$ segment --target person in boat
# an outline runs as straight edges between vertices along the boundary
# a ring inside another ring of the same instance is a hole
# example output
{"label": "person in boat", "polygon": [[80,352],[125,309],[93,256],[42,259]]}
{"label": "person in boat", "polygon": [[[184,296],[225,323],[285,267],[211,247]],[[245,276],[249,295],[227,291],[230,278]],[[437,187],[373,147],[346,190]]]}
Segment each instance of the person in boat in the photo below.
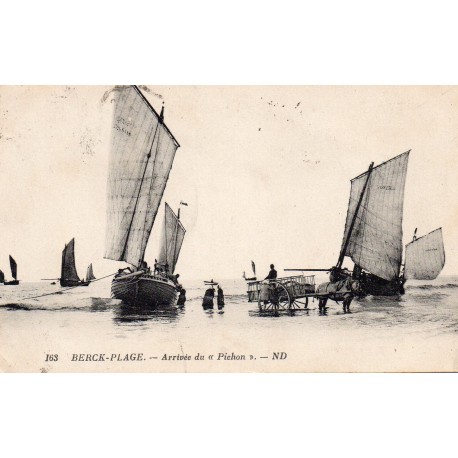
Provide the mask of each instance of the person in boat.
{"label": "person in boat", "polygon": [[118,275],[122,274],[123,273],[132,273],[133,271],[134,270],[130,267],[124,267],[126,268],[122,268],[118,269]]}
{"label": "person in boat", "polygon": [[277,271],[275,269],[273,264],[270,265],[270,270],[268,276],[264,279],[267,280],[275,280],[277,277]]}
{"label": "person in boat", "polygon": [[142,271],[143,269],[146,274],[150,274],[151,271],[149,266],[148,265],[146,261],[142,261],[142,267],[141,265]]}
{"label": "person in boat", "polygon": [[218,284],[217,291],[217,303],[218,307],[222,307],[225,305],[224,300],[224,295],[223,290]]}
{"label": "person in boat", "polygon": [[168,278],[172,281],[177,285],[178,285],[178,278],[181,276],[178,274],[174,275],[168,275]]}

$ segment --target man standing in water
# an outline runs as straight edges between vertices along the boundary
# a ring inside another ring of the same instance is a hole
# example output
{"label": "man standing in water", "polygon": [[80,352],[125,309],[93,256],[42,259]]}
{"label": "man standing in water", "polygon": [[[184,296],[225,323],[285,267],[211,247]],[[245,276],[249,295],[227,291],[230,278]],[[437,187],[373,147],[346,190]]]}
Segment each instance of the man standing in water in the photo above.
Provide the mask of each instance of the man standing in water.
{"label": "man standing in water", "polygon": [[277,272],[274,268],[274,266],[272,263],[270,266],[270,270],[268,276],[264,279],[267,280],[275,280],[277,277]]}
{"label": "man standing in water", "polygon": [[218,284],[217,291],[217,304],[219,309],[223,307],[225,305],[224,302],[224,295],[223,290]]}

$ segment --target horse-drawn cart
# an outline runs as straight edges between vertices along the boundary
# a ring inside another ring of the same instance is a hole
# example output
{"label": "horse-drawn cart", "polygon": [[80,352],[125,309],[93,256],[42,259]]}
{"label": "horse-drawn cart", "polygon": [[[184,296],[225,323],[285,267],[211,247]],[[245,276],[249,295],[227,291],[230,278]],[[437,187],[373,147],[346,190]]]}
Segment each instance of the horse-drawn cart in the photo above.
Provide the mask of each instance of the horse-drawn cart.
{"label": "horse-drawn cart", "polygon": [[300,310],[307,309],[308,299],[315,296],[315,276],[297,275],[299,276],[293,276],[278,278],[274,280],[254,281],[248,282],[248,302],[258,302],[260,311],[264,311],[271,310],[275,311],[280,310]]}

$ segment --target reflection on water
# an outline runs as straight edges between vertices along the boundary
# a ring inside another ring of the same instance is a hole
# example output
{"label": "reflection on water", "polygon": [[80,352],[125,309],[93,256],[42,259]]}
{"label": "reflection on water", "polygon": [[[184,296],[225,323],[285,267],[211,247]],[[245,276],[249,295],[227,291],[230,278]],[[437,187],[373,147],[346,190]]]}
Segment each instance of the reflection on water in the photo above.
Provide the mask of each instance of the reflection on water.
{"label": "reflection on water", "polygon": [[75,289],[63,294],[45,296],[38,299],[32,297],[56,291],[56,286],[26,283],[10,289],[0,287],[0,322],[10,329],[19,329],[22,334],[54,325],[59,329],[99,333],[104,333],[107,342],[114,335],[119,336],[123,334],[122,326],[130,331],[129,336],[134,335],[137,327],[139,331],[152,330],[154,336],[162,335],[166,340],[172,335],[179,339],[194,333],[198,336],[209,331],[219,335],[227,330],[238,330],[257,340],[265,339],[272,330],[302,335],[315,329],[338,330],[378,330],[389,331],[390,335],[405,336],[407,332],[425,335],[438,335],[444,333],[458,332],[458,278],[450,277],[431,284],[408,282],[404,296],[354,298],[349,313],[343,313],[342,304],[328,301],[326,310],[320,314],[316,300],[309,301],[309,309],[303,310],[259,311],[257,303],[248,303],[245,282],[225,281],[225,307],[218,307],[216,299],[202,307],[205,287],[190,285],[187,289],[188,299],[184,307],[162,308],[154,309],[128,306],[110,297],[110,284],[95,284],[87,288]]}
{"label": "reflection on water", "polygon": [[147,321],[156,321],[164,323],[169,323],[179,319],[184,314],[185,306],[149,308],[145,307],[138,307],[127,305],[122,303],[114,307],[114,312],[113,321],[117,324],[135,323]]}

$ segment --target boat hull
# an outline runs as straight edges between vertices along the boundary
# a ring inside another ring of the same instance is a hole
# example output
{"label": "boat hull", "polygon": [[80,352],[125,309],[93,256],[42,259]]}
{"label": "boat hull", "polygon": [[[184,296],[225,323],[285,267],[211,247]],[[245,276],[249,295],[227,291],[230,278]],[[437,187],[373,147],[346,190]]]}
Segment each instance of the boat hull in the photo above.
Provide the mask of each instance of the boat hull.
{"label": "boat hull", "polygon": [[143,274],[139,276],[125,275],[116,276],[113,280],[111,287],[111,296],[116,299],[122,300],[126,304],[134,306],[143,306],[153,308],[164,306],[174,306],[177,304],[178,294],[175,284],[171,281],[162,277],[151,275]]}
{"label": "boat hull", "polygon": [[13,281],[4,282],[4,285],[9,286],[14,286],[19,285],[19,280],[11,280]]}
{"label": "boat hull", "polygon": [[[352,278],[360,281],[360,285],[361,291],[360,296],[365,296],[369,295],[378,296],[392,296],[404,294],[404,284],[405,282],[402,277],[392,280],[387,280],[365,272],[360,271],[355,275],[356,268],[352,277]],[[335,269],[331,270],[330,281],[333,282],[344,280],[350,276],[350,273]]]}
{"label": "boat hull", "polygon": [[404,289],[403,282],[401,278],[389,281],[372,275],[367,275],[366,278],[361,280],[361,288],[364,294],[364,295],[383,296],[392,296],[404,294]]}
{"label": "boat hull", "polygon": [[73,280],[65,280],[61,279],[60,282],[60,286],[65,287],[87,286],[91,283],[89,282],[85,282]]}

